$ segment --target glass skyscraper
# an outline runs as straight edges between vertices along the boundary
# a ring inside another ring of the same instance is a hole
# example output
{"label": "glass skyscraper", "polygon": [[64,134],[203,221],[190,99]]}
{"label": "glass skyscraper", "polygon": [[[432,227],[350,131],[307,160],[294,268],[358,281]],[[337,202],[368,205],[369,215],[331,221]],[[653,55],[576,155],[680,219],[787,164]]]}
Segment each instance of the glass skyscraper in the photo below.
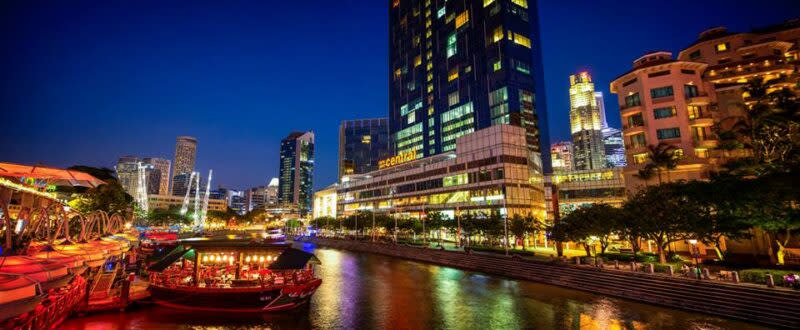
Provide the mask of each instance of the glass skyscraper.
{"label": "glass skyscraper", "polygon": [[543,82],[537,7],[534,0],[473,0],[457,1],[435,0],[390,0],[389,13],[390,114],[389,125],[394,155],[415,153],[418,158],[454,150],[456,138],[493,125],[508,124],[523,127],[526,131],[526,140],[529,150],[541,155],[543,171],[550,173],[549,143]]}
{"label": "glass skyscraper", "polygon": [[304,216],[311,211],[313,190],[314,148],[314,132],[293,132],[281,141],[279,172],[279,180],[278,199],[281,204],[292,207],[296,207],[300,215]]}
{"label": "glass skyscraper", "polygon": [[339,180],[345,175],[354,174],[361,174],[373,171],[378,169],[378,161],[389,156],[389,142],[388,118],[379,118],[377,119],[364,119],[343,121],[340,126],[339,133]]}

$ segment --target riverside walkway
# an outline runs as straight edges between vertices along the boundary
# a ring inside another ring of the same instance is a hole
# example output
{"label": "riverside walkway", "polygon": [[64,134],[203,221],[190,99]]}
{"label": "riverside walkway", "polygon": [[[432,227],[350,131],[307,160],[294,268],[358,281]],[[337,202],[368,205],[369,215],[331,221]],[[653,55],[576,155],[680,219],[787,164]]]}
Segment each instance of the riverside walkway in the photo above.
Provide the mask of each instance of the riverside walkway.
{"label": "riverside walkway", "polygon": [[320,246],[369,253],[373,253],[490,274],[554,285],[642,302],[763,324],[783,328],[800,329],[800,314],[796,310],[800,299],[800,292],[747,285],[674,277],[606,268],[600,268],[485,253],[473,253],[380,243],[331,239],[315,239],[308,241]]}

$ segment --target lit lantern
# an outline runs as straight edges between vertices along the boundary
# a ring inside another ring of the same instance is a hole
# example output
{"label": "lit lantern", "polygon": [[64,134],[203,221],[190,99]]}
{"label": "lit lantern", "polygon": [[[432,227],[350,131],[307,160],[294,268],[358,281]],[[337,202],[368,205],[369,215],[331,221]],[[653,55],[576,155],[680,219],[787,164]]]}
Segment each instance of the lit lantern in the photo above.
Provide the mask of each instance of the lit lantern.
{"label": "lit lantern", "polygon": [[222,258],[223,261],[227,261],[228,260],[228,256],[226,255],[225,254]]}
{"label": "lit lantern", "polygon": [[267,256],[267,261],[272,261],[272,256]]}
{"label": "lit lantern", "polygon": [[204,255],[202,259],[203,262],[208,262],[208,255]]}
{"label": "lit lantern", "polygon": [[245,262],[249,263],[251,261],[251,257],[249,256],[248,255],[245,259]]}
{"label": "lit lantern", "polygon": [[215,260],[216,261],[218,262],[221,261],[221,257],[218,255],[216,255]]}
{"label": "lit lantern", "polygon": [[260,256],[259,259],[259,261],[263,263],[265,261],[265,257],[264,256]]}

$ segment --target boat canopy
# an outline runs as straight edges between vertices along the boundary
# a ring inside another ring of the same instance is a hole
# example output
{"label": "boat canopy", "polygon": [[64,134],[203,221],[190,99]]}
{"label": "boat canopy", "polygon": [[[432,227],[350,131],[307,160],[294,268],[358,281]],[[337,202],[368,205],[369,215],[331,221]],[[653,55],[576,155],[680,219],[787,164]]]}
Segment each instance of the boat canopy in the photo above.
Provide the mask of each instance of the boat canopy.
{"label": "boat canopy", "polygon": [[304,268],[309,261],[316,263],[320,263],[315,255],[293,248],[289,248],[278,256],[276,261],[269,265],[269,269],[276,270],[300,269]]}
{"label": "boat canopy", "polygon": [[186,255],[190,252],[193,252],[193,249],[184,248],[182,245],[178,246],[163,258],[152,265],[148,267],[148,271],[152,271],[161,272],[175,262]]}

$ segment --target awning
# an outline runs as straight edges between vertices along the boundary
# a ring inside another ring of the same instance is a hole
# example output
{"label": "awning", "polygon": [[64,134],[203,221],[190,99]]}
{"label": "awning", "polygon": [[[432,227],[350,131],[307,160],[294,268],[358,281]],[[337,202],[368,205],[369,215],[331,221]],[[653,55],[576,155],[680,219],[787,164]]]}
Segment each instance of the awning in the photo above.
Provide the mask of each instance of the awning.
{"label": "awning", "polygon": [[21,178],[28,178],[44,180],[49,184],[57,186],[80,186],[92,188],[96,187],[105,183],[105,182],[89,174],[83,172],[42,166],[33,166],[10,163],[0,163],[0,176],[4,177]]}
{"label": "awning", "polygon": [[162,271],[189,253],[194,251],[191,249],[186,249],[182,246],[178,246],[163,258],[158,261],[154,264],[148,267],[148,271],[153,271],[160,272]]}
{"label": "awning", "polygon": [[277,260],[270,265],[268,269],[277,270],[302,269],[311,260],[312,262],[319,263],[319,261],[315,255],[294,248],[290,248],[285,250],[282,254],[278,256]]}

